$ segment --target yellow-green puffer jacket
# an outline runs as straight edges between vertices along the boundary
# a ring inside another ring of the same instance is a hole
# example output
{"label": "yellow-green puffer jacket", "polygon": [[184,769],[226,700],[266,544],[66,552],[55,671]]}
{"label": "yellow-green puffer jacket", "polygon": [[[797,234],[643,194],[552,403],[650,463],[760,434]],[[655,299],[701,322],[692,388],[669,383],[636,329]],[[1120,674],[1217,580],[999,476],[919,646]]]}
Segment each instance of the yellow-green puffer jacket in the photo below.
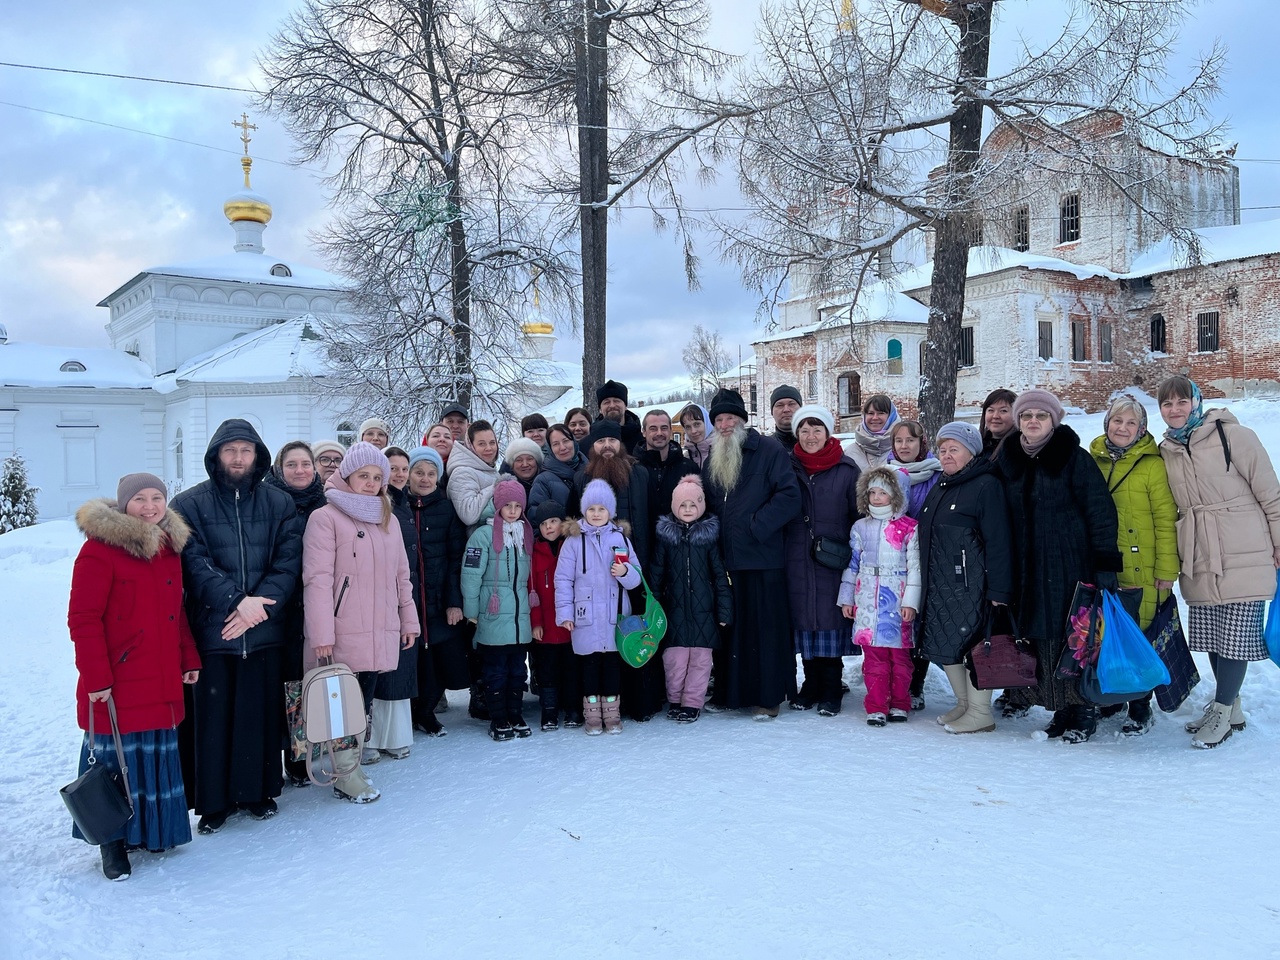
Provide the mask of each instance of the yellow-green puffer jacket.
{"label": "yellow-green puffer jacket", "polygon": [[1153,618],[1157,605],[1155,580],[1177,581],[1180,567],[1177,546],[1176,524],[1178,512],[1170,487],[1164,462],[1154,439],[1150,433],[1145,433],[1119,460],[1113,460],[1105,444],[1105,437],[1099,436],[1090,444],[1090,452],[1102,473],[1115,503],[1119,520],[1118,547],[1122,555],[1124,567],[1118,578],[1122,587],[1144,587],[1139,624],[1145,629]]}

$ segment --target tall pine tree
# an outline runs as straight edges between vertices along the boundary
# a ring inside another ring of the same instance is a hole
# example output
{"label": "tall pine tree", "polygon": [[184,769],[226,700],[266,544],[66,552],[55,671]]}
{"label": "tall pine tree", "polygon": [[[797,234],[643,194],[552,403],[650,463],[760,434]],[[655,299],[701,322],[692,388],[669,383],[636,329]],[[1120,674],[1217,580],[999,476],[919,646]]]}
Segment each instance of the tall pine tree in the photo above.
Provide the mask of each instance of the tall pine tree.
{"label": "tall pine tree", "polygon": [[22,457],[15,453],[5,459],[0,475],[0,534],[36,524],[38,515],[36,496],[39,488],[32,487],[28,481],[25,463]]}

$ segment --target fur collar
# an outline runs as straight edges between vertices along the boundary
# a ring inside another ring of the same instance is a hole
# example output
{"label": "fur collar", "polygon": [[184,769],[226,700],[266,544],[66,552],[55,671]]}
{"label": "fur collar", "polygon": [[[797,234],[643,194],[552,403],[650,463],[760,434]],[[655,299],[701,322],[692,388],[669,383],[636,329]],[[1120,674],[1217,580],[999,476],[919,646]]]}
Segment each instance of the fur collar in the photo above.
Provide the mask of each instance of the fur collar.
{"label": "fur collar", "polygon": [[76,523],[85,536],[118,548],[139,559],[151,560],[159,553],[167,539],[176,553],[181,553],[190,537],[190,530],[180,515],[171,508],[167,508],[165,517],[157,524],[151,524],[117,511],[115,500],[103,498],[86,502],[76,513]]}
{"label": "fur collar", "polygon": [[679,545],[686,532],[690,543],[695,546],[701,547],[713,545],[719,540],[720,523],[717,516],[705,514],[689,525],[678,520],[671,514],[665,514],[657,522],[656,534],[659,539],[671,546]]}
{"label": "fur collar", "polygon": [[[576,519],[566,520],[562,528],[562,539],[583,536],[584,521]],[[623,533],[624,537],[630,538],[631,528],[628,521],[614,519],[604,530],[616,529]]]}
{"label": "fur collar", "polygon": [[1011,478],[1019,477],[1034,466],[1058,476],[1066,469],[1081,446],[1079,436],[1068,426],[1064,424],[1057,427],[1046,445],[1035,458],[1029,457],[1021,445],[1019,432],[1010,433],[1001,449],[999,459],[1002,470]]}

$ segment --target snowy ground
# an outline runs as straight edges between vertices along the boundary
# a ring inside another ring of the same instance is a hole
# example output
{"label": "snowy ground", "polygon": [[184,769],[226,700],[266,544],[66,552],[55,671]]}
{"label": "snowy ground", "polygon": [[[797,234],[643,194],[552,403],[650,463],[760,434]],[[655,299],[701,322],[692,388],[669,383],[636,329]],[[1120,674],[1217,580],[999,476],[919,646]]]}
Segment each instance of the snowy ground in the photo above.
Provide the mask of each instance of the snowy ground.
{"label": "snowy ground", "polygon": [[[1280,788],[1280,672],[1267,662],[1252,668],[1242,695],[1250,726],[1216,751],[1192,751],[1181,728],[1211,693],[1207,684],[1143,739],[1126,740],[1110,720],[1088,745],[1044,741],[1042,711],[983,736],[951,737],[931,721],[950,705],[940,673],[931,674],[927,709],[905,726],[873,730],[862,722],[859,660],[845,663],[853,691],[837,719],[788,712],[768,725],[737,715],[708,715],[692,726],[629,723],[622,737],[591,738],[569,730],[496,745],[456,708],[443,715],[450,736],[417,742],[412,758],[371,769],[384,798],[368,808],[341,803],[317,788],[286,789],[277,819],[261,823],[234,817],[223,831],[162,856],[136,855],[133,879],[112,885],[99,874],[97,850],[73,839],[56,789],[75,775],[74,664],[65,626],[67,588],[79,537],[68,521],[56,521],[0,538],[0,609],[6,622],[0,670],[0,728],[9,747],[0,772],[0,957],[313,958],[389,955],[486,958],[616,957],[1107,958],[1276,957],[1280,952],[1280,842],[1274,819]],[[1280,444],[1280,403],[1250,401],[1231,405],[1273,450]],[[1087,442],[1101,429],[1097,416],[1072,420]]]}

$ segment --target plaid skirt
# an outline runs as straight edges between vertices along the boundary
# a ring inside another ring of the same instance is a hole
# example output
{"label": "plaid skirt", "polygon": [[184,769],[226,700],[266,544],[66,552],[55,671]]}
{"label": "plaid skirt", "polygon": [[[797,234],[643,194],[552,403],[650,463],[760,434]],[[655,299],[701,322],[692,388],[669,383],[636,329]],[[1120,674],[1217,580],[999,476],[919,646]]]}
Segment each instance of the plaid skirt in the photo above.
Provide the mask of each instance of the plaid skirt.
{"label": "plaid skirt", "polygon": [[852,656],[854,652],[852,637],[852,620],[849,625],[840,629],[820,631],[793,631],[794,651],[804,659]]}
{"label": "plaid skirt", "polygon": [[[179,756],[176,728],[124,733],[121,738],[124,755],[129,768],[129,781],[134,803],[134,814],[111,840],[124,839],[128,847],[158,852],[189,842],[192,838]],[[119,764],[110,731],[94,736],[96,761],[112,771],[119,771]],[[88,768],[89,736],[85,733],[80,754],[79,772],[83,774]],[[77,839],[85,839],[73,823],[72,834]]]}
{"label": "plaid skirt", "polygon": [[1267,601],[1249,601],[1214,605],[1194,605],[1188,607],[1188,645],[1191,650],[1211,653],[1231,659],[1245,661],[1261,661],[1269,658],[1264,639],[1264,612]]}

